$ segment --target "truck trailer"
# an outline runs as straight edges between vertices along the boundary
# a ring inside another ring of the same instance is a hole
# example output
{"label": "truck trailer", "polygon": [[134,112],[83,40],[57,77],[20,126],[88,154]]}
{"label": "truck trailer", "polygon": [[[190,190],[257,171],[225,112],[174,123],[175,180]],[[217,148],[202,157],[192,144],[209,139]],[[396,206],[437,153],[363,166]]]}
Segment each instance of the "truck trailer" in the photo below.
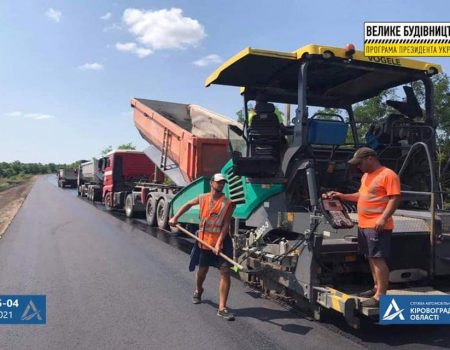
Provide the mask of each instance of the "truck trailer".
{"label": "truck trailer", "polygon": [[172,200],[179,192],[187,187],[195,189],[196,193],[203,193],[208,187],[207,179],[222,168],[230,157],[228,150],[228,129],[229,125],[239,128],[241,124],[194,104],[185,104],[138,98],[133,98],[131,103],[135,125],[141,135],[150,145],[143,151],[172,184],[168,186],[152,183],[138,183],[133,192],[133,199],[138,197],[146,209],[146,220],[151,227],[156,225],[160,228],[168,228],[169,210]]}
{"label": "truck trailer", "polygon": [[67,187],[74,188],[77,186],[77,175],[75,170],[68,168],[62,168],[64,169],[59,169],[57,175],[57,179],[58,187],[63,188]]}
{"label": "truck trailer", "polygon": [[95,158],[91,158],[93,160],[81,162],[78,168],[77,173],[77,190],[78,196],[85,197],[89,198],[92,201],[97,201],[101,199],[102,188],[104,173],[102,165],[102,162]]}
{"label": "truck trailer", "polygon": [[[81,164],[79,169],[78,190],[79,195],[93,201],[102,201],[107,210],[124,210],[127,217],[132,217],[144,211],[148,225],[168,229],[169,207],[172,199],[182,188],[192,185],[197,178],[207,178],[216,172],[229,160],[227,132],[229,125],[240,126],[236,122],[196,105],[135,98],[131,100],[135,125],[144,139],[150,144],[144,152],[123,150],[112,151],[104,157]],[[203,183],[196,185],[200,194],[205,190]]]}

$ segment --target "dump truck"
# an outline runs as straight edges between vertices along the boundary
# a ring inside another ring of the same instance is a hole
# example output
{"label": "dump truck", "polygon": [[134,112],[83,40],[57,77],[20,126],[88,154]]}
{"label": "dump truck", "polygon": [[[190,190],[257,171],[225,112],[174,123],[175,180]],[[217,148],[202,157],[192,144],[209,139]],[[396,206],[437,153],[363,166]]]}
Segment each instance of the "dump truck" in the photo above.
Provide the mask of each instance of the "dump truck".
{"label": "dump truck", "polygon": [[[169,209],[172,198],[186,186],[190,186],[200,178],[206,179],[219,170],[229,160],[227,132],[230,124],[238,127],[239,123],[197,105],[133,98],[131,103],[135,125],[142,136],[150,144],[144,152],[132,150],[115,150],[98,159],[94,158],[90,161],[80,164],[78,172],[78,196],[86,197],[93,202],[101,201],[107,210],[124,210],[127,217],[131,218],[144,211],[148,225],[168,229]],[[197,183],[198,192],[202,193],[205,189],[204,185]]]}
{"label": "dump truck", "polygon": [[103,169],[102,164],[97,158],[92,158],[92,160],[88,161],[81,162],[77,170],[77,190],[78,196],[84,197],[88,197],[90,200],[95,201],[99,200],[101,197],[101,192],[103,181],[104,173]]}
{"label": "dump truck", "polygon": [[68,168],[62,168],[64,169],[59,169],[57,175],[57,179],[58,187],[63,188],[67,187],[74,188],[77,186],[77,175],[75,170]]}
{"label": "dump truck", "polygon": [[168,228],[169,212],[172,200],[179,192],[187,187],[199,194],[207,190],[209,185],[209,177],[218,172],[230,158],[228,150],[228,125],[239,128],[240,124],[221,115],[194,104],[187,104],[137,98],[132,98],[131,103],[135,125],[140,134],[150,145],[143,151],[151,161],[166,178],[166,184],[151,182],[137,184],[131,193],[132,201],[139,202],[145,207],[147,223],[151,226],[157,226],[164,229]]}
{"label": "dump truck", "polygon": [[[401,204],[394,216],[395,228],[392,234],[391,256],[388,261],[390,286],[388,294],[446,294],[449,290],[441,284],[450,278],[450,213],[444,209],[441,182],[436,170],[436,123],[433,113],[433,85],[430,77],[442,71],[440,65],[408,59],[376,60],[351,47],[341,48],[319,45],[308,45],[292,52],[282,52],[247,48],[232,57],[207,78],[206,87],[214,84],[240,87],[244,102],[245,121],[242,129],[230,124],[228,134],[231,160],[221,169],[229,182],[224,191],[235,203],[233,238],[237,261],[247,269],[239,275],[247,283],[259,286],[263,291],[300,303],[306,302],[318,321],[328,308],[342,314],[351,326],[357,328],[361,317],[378,317],[379,308],[364,308],[356,294],[372,287],[368,263],[358,254],[356,206],[348,202],[321,200],[321,194],[333,190],[345,193],[357,193],[362,174],[347,163],[358,147],[367,145],[375,149],[382,163],[398,173],[402,182]],[[365,135],[359,135],[363,125],[355,118],[355,108],[361,102],[380,95],[388,89],[397,89],[398,94],[404,94],[404,100],[388,100],[391,111],[385,118],[372,120]],[[198,187],[187,186],[176,194],[171,203],[171,211],[175,212],[179,206],[198,195]],[[274,103],[297,105],[292,123],[281,124],[276,116]],[[195,208],[180,218],[180,222],[198,224],[198,212]],[[423,104],[419,103],[412,88],[418,83],[422,84],[424,93]],[[254,100],[256,113],[250,125],[248,118],[248,103]]]}
{"label": "dump truck", "polygon": [[132,150],[123,150],[119,149],[110,152],[99,159],[94,158],[90,161],[81,164],[78,173],[78,194],[82,197],[87,197],[91,202],[101,201],[105,206],[106,210],[125,210],[127,216],[131,217],[137,213],[145,211],[145,206],[141,205],[139,198],[140,193],[133,197],[131,194],[136,187],[151,182],[161,184],[164,180],[164,175],[158,171],[154,164],[143,152]]}

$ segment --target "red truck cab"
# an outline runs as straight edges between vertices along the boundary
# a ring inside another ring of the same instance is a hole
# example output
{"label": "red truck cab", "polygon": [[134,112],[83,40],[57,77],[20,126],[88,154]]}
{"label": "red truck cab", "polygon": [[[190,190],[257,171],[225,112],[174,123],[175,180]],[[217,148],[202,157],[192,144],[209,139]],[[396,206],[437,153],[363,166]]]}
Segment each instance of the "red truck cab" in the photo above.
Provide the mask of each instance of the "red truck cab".
{"label": "red truck cab", "polygon": [[164,174],[158,170],[154,163],[142,152],[133,150],[116,150],[107,154],[103,159],[102,166],[104,170],[104,177],[102,193],[103,202],[108,210],[113,208],[120,209],[124,207],[126,197],[138,183],[162,183],[164,180]]}

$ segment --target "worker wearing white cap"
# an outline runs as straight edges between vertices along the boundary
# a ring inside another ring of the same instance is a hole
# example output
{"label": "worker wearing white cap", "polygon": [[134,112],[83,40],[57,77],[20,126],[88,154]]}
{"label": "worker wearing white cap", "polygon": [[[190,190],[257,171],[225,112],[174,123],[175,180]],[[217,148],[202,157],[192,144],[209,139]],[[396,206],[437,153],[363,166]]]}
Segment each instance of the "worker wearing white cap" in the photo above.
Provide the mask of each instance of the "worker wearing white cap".
{"label": "worker wearing white cap", "polygon": [[182,216],[185,212],[195,205],[199,205],[199,210],[200,222],[198,236],[200,239],[214,248],[214,251],[199,243],[199,268],[196,275],[196,289],[193,296],[193,304],[200,304],[203,291],[203,283],[209,270],[209,266],[214,266],[220,269],[219,300],[219,308],[217,314],[227,320],[234,320],[233,314],[229,312],[226,306],[231,283],[230,274],[230,263],[217,255],[221,252],[231,258],[233,257],[233,248],[229,230],[233,211],[235,207],[232,201],[225,197],[223,190],[227,181],[224,175],[218,173],[213,175],[210,182],[211,192],[200,195],[183,205],[169,221],[169,225],[173,226],[177,225],[178,218]]}

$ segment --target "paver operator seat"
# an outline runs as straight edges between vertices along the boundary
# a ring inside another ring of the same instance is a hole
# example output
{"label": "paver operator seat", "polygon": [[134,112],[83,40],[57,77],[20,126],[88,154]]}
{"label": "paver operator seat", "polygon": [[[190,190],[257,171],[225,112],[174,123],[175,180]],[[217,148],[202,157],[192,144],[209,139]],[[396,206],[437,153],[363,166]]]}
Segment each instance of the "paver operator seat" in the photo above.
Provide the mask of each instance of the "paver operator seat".
{"label": "paver operator seat", "polygon": [[273,104],[264,102],[258,102],[255,107],[255,111],[256,115],[252,118],[252,121],[248,131],[248,139],[250,146],[250,156],[256,158],[263,158],[267,159],[270,158],[279,165],[280,159],[280,145],[282,136],[280,123],[275,113],[275,108]]}

